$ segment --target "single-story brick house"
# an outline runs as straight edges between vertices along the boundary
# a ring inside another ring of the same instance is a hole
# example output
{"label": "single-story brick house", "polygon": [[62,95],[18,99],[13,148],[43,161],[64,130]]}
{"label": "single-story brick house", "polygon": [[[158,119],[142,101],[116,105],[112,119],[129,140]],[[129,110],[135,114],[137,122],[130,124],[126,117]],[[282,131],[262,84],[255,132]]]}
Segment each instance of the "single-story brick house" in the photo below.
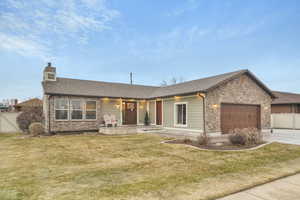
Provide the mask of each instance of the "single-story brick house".
{"label": "single-story brick house", "polygon": [[96,81],[82,80],[56,77],[56,69],[49,63],[44,72],[44,79],[42,83],[44,92],[43,100],[45,117],[46,132],[77,131],[97,130],[103,123],[103,114],[112,114],[116,116],[119,126],[136,125],[143,125],[145,114],[148,111],[150,118],[151,124],[167,129],[182,130],[203,133],[228,133],[230,129],[248,127],[256,127],[260,129],[270,129],[271,101],[276,96],[253,74],[247,70],[242,70],[210,77],[181,83],[173,85],[160,87]]}
{"label": "single-story brick house", "polygon": [[273,100],[271,108],[272,113],[300,113],[300,94],[292,93],[285,92],[273,91],[273,94],[275,94],[277,98]]}
{"label": "single-story brick house", "polygon": [[42,107],[43,105],[43,101],[41,99],[37,98],[34,98],[27,100],[23,102],[19,103],[15,105],[14,106],[16,111],[23,111],[27,109],[27,108],[38,107]]}

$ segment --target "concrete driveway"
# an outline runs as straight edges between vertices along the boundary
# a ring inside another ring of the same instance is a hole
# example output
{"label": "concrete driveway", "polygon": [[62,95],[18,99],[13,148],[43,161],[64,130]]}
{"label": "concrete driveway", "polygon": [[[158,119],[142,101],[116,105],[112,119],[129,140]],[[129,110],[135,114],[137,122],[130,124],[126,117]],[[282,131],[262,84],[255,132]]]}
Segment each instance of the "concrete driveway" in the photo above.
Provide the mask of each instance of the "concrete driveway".
{"label": "concrete driveway", "polygon": [[269,183],[259,186],[255,187],[251,189],[247,190],[219,199],[217,200],[299,200],[300,198],[300,174],[299,174],[285,178]]}
{"label": "concrete driveway", "polygon": [[282,129],[274,129],[272,134],[269,133],[265,134],[265,140],[270,141],[281,142],[279,143],[293,144],[300,145],[300,130],[296,130]]}

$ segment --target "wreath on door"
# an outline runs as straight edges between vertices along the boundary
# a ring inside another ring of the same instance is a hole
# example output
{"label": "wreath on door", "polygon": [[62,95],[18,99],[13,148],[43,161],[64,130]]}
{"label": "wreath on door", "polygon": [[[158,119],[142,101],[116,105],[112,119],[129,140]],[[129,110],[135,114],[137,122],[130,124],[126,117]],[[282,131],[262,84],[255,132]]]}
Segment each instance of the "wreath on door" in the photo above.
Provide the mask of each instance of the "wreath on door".
{"label": "wreath on door", "polygon": [[133,103],[127,103],[127,109],[131,111],[134,111],[135,107],[135,104]]}

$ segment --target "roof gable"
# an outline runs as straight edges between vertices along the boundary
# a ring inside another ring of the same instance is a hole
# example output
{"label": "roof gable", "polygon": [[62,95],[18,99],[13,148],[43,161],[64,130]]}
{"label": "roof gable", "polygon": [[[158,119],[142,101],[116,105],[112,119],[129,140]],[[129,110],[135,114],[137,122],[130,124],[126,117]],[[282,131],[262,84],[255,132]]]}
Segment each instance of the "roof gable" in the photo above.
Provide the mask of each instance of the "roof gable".
{"label": "roof gable", "polygon": [[207,89],[206,91],[212,90],[217,87],[237,78],[238,78],[243,75],[247,75],[249,77],[262,89],[273,98],[276,98],[276,95],[262,82],[251,72],[248,70],[242,70],[237,73],[226,79],[217,83],[213,86]]}

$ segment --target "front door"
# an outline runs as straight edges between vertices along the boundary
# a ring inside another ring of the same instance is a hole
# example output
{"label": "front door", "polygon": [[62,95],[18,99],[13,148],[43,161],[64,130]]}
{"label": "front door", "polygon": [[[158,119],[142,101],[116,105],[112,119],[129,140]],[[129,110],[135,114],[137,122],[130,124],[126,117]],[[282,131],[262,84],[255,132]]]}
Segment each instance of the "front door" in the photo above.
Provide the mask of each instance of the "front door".
{"label": "front door", "polygon": [[162,102],[160,101],[156,101],[156,125],[162,125]]}
{"label": "front door", "polygon": [[125,102],[125,110],[124,108],[125,115],[124,124],[127,125],[133,125],[137,124],[137,103],[135,102]]}

